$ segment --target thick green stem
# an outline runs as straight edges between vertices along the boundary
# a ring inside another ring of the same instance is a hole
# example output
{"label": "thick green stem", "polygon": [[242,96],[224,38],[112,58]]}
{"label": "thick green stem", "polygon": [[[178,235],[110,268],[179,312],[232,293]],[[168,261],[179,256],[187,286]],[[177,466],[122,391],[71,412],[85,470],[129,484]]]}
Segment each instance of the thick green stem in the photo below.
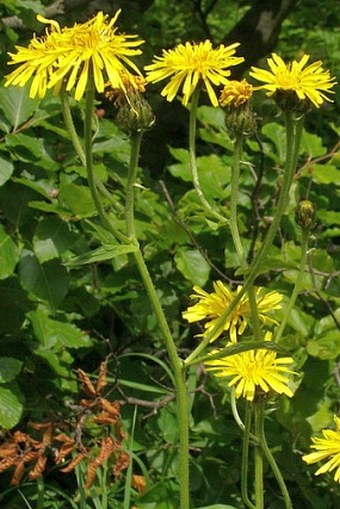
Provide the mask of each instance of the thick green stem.
{"label": "thick green stem", "polygon": [[177,410],[177,415],[179,434],[179,473],[180,495],[180,509],[189,509],[189,403],[186,382],[186,371],[179,356],[156,290],[145,262],[136,237],[135,237],[134,214],[134,187],[136,176],[138,162],[140,143],[140,135],[134,135],[131,140],[131,154],[128,179],[128,186],[126,200],[126,227],[129,238],[137,245],[138,249],[133,254],[138,269],[145,288],[147,292],[157,319],[169,357],[175,382]]}
{"label": "thick green stem", "polygon": [[277,481],[279,485],[284,501],[285,505],[285,509],[291,509],[293,508],[291,500],[285,483],[282,475],[269,448],[266,439],[264,429],[264,417],[262,420],[262,424],[259,428],[258,433],[259,431],[258,437],[260,442],[260,446],[263,452],[265,457],[268,462]]}
{"label": "thick green stem", "polygon": [[302,234],[301,255],[298,275],[287,307],[282,321],[276,334],[275,339],[276,342],[279,341],[283,334],[288,321],[292,310],[294,306],[298,295],[302,287],[305,265],[306,265],[307,255],[309,236],[309,229],[303,229]]}
{"label": "thick green stem", "polygon": [[248,270],[249,272],[244,284],[240,291],[217,321],[213,329],[205,336],[203,340],[191,354],[185,359],[185,364],[189,365],[206,347],[210,343],[211,339],[225,322],[239,302],[242,297],[248,290],[253,283],[258,274],[260,268],[265,259],[272,244],[279,227],[282,216],[286,209],[289,199],[289,192],[295,171],[302,131],[302,120],[294,121],[291,116],[287,116],[286,121],[287,145],[287,162],[283,177],[283,181],[273,220],[268,230],[264,240],[262,246],[254,258]]}
{"label": "thick green stem", "polygon": [[246,409],[244,431],[242,447],[242,456],[241,479],[241,493],[244,504],[250,509],[257,509],[257,507],[253,504],[249,498],[248,493],[248,476],[249,454],[249,445],[251,433],[250,434],[252,414],[252,409],[250,405],[246,401]]}
{"label": "thick green stem", "polygon": [[[261,447],[257,445],[255,448],[255,499],[256,509],[264,509],[264,501],[263,478],[263,453]],[[262,403],[257,403],[254,405],[255,413],[255,427],[254,434],[259,438],[263,427],[264,415],[264,409]]]}
{"label": "thick green stem", "polygon": [[205,209],[220,222],[225,223],[226,219],[222,215],[215,211],[206,198],[200,185],[198,174],[197,164],[196,157],[196,138],[197,108],[199,99],[200,91],[200,86],[197,86],[192,96],[190,107],[189,132],[189,149],[190,163],[193,182],[197,195]]}
{"label": "thick green stem", "polygon": [[97,190],[93,166],[92,151],[92,122],[93,114],[94,92],[95,90],[93,80],[89,80],[86,95],[85,117],[84,126],[85,161],[85,166],[86,166],[88,182],[92,197],[94,201],[99,217],[109,232],[117,239],[124,242],[128,241],[125,235],[120,232],[108,217],[102,204]]}

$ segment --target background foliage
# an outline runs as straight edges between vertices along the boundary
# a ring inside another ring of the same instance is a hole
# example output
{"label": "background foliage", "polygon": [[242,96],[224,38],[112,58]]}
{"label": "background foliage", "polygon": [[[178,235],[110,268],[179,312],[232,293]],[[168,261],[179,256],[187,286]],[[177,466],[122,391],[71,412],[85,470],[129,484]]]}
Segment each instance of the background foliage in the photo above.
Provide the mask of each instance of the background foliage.
{"label": "background foliage", "polygon": [[[110,399],[121,401],[125,430],[131,433],[134,408],[138,410],[133,439],[134,472],[146,476],[148,490],[143,494],[133,489],[133,502],[141,509],[175,509],[177,428],[170,379],[160,333],[139,277],[126,252],[111,252],[99,247],[106,237],[97,219],[86,179],[63,124],[58,100],[50,95],[45,100],[28,100],[28,89],[0,88],[0,343],[0,425],[3,429],[26,428],[28,421],[42,421],[52,414],[67,419],[70,404],[77,399],[76,367],[94,374],[102,360],[108,356],[111,382]],[[339,412],[340,391],[339,278],[339,237],[340,231],[337,96],[334,103],[308,115],[291,202],[278,237],[258,283],[282,292],[287,303],[299,263],[301,234],[294,221],[294,209],[299,200],[307,198],[316,203],[318,219],[311,245],[304,286],[281,344],[295,357],[301,376],[295,398],[274,405],[267,422],[269,440],[287,480],[295,507],[335,509],[340,501],[339,489],[328,476],[316,479],[300,459],[309,445],[311,433],[331,424],[333,414]],[[231,283],[239,281],[237,259],[228,229],[213,231],[192,190],[186,146],[187,112],[179,103],[168,106],[150,86],[149,98],[157,114],[156,128],[145,136],[136,205],[138,234],[170,324],[180,348],[188,351],[196,345],[198,328],[187,326],[181,317],[194,284],[211,288],[211,281],[222,278]],[[199,368],[190,373],[193,506],[241,507],[239,491],[240,433],[230,414],[227,392]],[[140,65],[149,62],[153,54],[186,40],[200,40],[210,36],[216,43],[224,39],[250,6],[248,1],[200,1],[169,2],[158,0],[146,2],[127,2],[122,15],[124,28],[140,34],[147,41]],[[267,99],[259,105],[260,126],[258,136],[248,142],[241,184],[240,226],[250,250],[261,241],[270,221],[285,156],[282,122]],[[305,0],[298,2],[282,25],[276,49],[283,57],[297,58],[305,50],[313,60],[321,58],[334,75],[339,68],[339,15],[333,1],[318,2]],[[198,168],[207,197],[228,205],[232,144],[225,130],[222,111],[203,105],[199,109]],[[115,125],[113,107],[99,96],[97,108],[98,127],[94,148],[97,175],[115,192],[115,200],[121,205],[129,153],[129,140]],[[41,29],[34,16],[52,2],[4,0],[0,6],[3,19],[0,35],[2,74],[6,74],[6,52],[16,44],[26,44],[33,31]],[[46,476],[52,507],[67,507],[57,489],[72,494],[75,481],[51,469]],[[2,473],[0,500],[8,509],[22,507],[22,495],[16,489],[7,491],[10,474]],[[111,508],[121,507],[124,476],[111,485]],[[277,499],[275,480],[268,479],[268,494],[271,509],[282,507]],[[34,506],[35,486],[28,482],[21,490]],[[24,20],[24,28],[11,27],[5,20],[15,15]],[[261,193],[253,193],[254,174],[263,174]],[[79,20],[84,7],[75,7],[70,17]],[[81,110],[73,104],[81,126]]]}

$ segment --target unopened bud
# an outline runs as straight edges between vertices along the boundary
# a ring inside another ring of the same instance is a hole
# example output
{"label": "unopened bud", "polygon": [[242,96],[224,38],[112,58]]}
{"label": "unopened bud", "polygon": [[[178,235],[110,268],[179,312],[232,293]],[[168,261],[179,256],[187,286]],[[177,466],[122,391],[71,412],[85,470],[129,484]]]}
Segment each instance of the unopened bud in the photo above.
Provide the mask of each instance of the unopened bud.
{"label": "unopened bud", "polygon": [[155,122],[155,116],[149,104],[142,96],[138,95],[135,100],[131,101],[131,103],[126,103],[119,108],[116,119],[117,124],[122,130],[128,134],[132,134],[138,132],[142,132],[151,128]]}
{"label": "unopened bud", "polygon": [[295,218],[296,222],[300,227],[304,229],[308,229],[308,230],[313,228],[315,224],[315,206],[311,201],[307,200],[302,200],[298,205],[295,214]]}

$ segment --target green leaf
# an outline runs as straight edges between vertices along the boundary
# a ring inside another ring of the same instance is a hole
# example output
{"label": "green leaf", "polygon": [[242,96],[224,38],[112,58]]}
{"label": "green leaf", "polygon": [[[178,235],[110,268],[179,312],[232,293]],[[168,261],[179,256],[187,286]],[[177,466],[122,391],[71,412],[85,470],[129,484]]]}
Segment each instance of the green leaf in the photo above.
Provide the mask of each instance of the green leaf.
{"label": "green leaf", "polygon": [[306,347],[308,352],[311,356],[316,357],[323,360],[331,360],[335,359],[339,356],[340,348],[340,335],[338,330],[333,329],[326,332],[315,339],[308,341]]}
{"label": "green leaf", "polygon": [[12,126],[14,131],[31,117],[37,109],[41,99],[33,99],[29,97],[29,89],[30,85],[23,87],[18,87],[12,86],[7,88],[1,87],[0,90],[0,104],[2,110]]}
{"label": "green leaf", "polygon": [[0,316],[0,334],[17,334],[25,318],[25,314],[32,307],[32,303],[28,301],[27,294],[19,285],[17,278],[8,278],[0,287],[0,307],[1,311]]}
{"label": "green leaf", "polygon": [[120,256],[124,254],[132,253],[137,251],[137,246],[133,244],[129,244],[125,245],[107,245],[101,246],[94,250],[90,252],[71,258],[64,264],[71,267],[108,260],[111,260],[116,257]]}
{"label": "green leaf", "polygon": [[58,257],[73,246],[77,242],[78,236],[76,233],[71,232],[70,224],[57,217],[48,217],[38,223],[33,239],[33,246],[35,254],[41,263],[43,263],[54,258]]}
{"label": "green leaf", "polygon": [[4,279],[12,275],[19,258],[17,249],[16,245],[13,241],[9,235],[7,235],[1,224],[0,227],[0,279]]}
{"label": "green leaf", "polygon": [[23,405],[24,399],[22,394],[17,384],[15,382],[0,386],[0,406],[1,410],[0,415],[0,426],[6,429],[10,429],[14,427],[19,421],[21,417],[23,410]]}
{"label": "green leaf", "polygon": [[23,288],[39,299],[49,303],[54,310],[62,301],[68,291],[69,281],[69,276],[65,267],[62,266],[59,261],[54,260],[41,264],[36,256],[32,252],[25,250],[20,261],[19,270],[20,280]]}
{"label": "green leaf", "polygon": [[15,358],[9,357],[0,357],[0,383],[4,383],[11,382],[17,376],[21,369],[23,362]]}
{"label": "green leaf", "polygon": [[60,186],[59,199],[60,204],[67,207],[75,215],[80,218],[89,217],[97,215],[97,210],[92,198],[91,193],[89,188],[84,186],[79,185],[65,181],[63,181]]}
{"label": "green leaf", "polygon": [[32,326],[36,337],[40,343],[43,349],[55,351],[61,350],[65,347],[70,348],[90,347],[91,341],[88,335],[72,324],[51,319],[45,309],[40,308],[27,314]]}
{"label": "green leaf", "polygon": [[323,164],[325,165],[317,164],[313,164],[308,166],[303,170],[302,175],[309,177],[311,176],[314,181],[319,184],[323,184],[325,185],[329,184],[333,185],[338,186],[340,185],[340,172],[334,165],[330,164]]}
{"label": "green leaf", "polygon": [[10,179],[11,176],[14,170],[14,167],[12,162],[2,157],[0,157],[0,186],[1,186]]}
{"label": "green leaf", "polygon": [[323,155],[326,153],[327,149],[322,145],[322,141],[320,137],[316,135],[303,130],[302,136],[301,143],[300,153],[305,153],[311,158]]}
{"label": "green leaf", "polygon": [[285,128],[274,121],[263,126],[262,132],[266,137],[272,141],[275,147],[276,151],[276,158],[278,155],[279,161],[284,161],[286,156],[286,143]]}
{"label": "green leaf", "polygon": [[178,269],[183,275],[195,285],[204,286],[208,280],[210,273],[210,267],[209,265],[200,252],[196,249],[179,249],[175,256],[175,262]]}

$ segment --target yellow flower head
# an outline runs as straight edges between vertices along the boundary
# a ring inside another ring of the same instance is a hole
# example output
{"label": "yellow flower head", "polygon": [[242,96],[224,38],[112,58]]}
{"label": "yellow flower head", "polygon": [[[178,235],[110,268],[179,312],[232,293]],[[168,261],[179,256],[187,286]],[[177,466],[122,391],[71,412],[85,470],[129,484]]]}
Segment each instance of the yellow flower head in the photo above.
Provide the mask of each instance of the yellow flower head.
{"label": "yellow flower head", "polygon": [[329,429],[324,429],[322,432],[323,438],[316,437],[312,437],[312,442],[311,449],[315,449],[316,452],[313,452],[303,456],[303,460],[308,464],[312,464],[320,461],[327,460],[315,473],[315,475],[323,474],[335,470],[334,477],[335,481],[340,483],[340,417],[334,416],[336,428],[335,430]]}
{"label": "yellow flower head", "polygon": [[109,80],[114,88],[121,88],[125,91],[125,85],[121,78],[122,74],[130,75],[127,66],[139,74],[141,73],[129,57],[140,54],[141,50],[135,48],[142,44],[142,40],[134,40],[136,35],[120,35],[116,33],[117,29],[114,25],[120,13],[120,9],[111,20],[101,12],[84,24],[76,24],[70,28],[66,27],[60,28],[57,22],[38,16],[38,20],[52,26],[41,39],[33,38],[28,48],[17,46],[18,54],[11,54],[12,60],[8,64],[22,63],[14,72],[7,76],[6,86],[13,85],[24,86],[30,78],[34,76],[29,96],[33,97],[38,94],[41,98],[45,95],[46,89],[54,87],[58,91],[64,78],[66,82],[66,90],[70,91],[75,86],[75,97],[77,101],[83,96],[90,76],[93,76],[95,86],[98,92],[103,92],[105,87],[105,80]]}
{"label": "yellow flower head", "polygon": [[253,86],[244,79],[240,81],[235,80],[231,80],[226,83],[221,93],[219,102],[222,107],[229,105],[237,107],[241,106],[249,101],[253,93]]}
{"label": "yellow flower head", "polygon": [[[234,293],[221,281],[213,282],[214,292],[209,293],[197,286],[193,287],[195,292],[191,298],[200,300],[183,312],[183,317],[190,323],[203,320],[207,320],[204,326],[206,330],[204,334],[209,334],[212,330],[218,320],[241,289],[240,285]],[[249,300],[245,293],[242,297],[229,316],[212,337],[211,341],[215,340],[225,331],[229,331],[230,338],[233,343],[237,343],[237,336],[242,335],[247,326],[249,316],[251,315]],[[267,315],[271,310],[279,309],[282,298],[281,294],[275,291],[265,293],[263,288],[256,288],[256,300],[260,320],[265,324],[277,323],[275,320]]]}
{"label": "yellow flower head", "polygon": [[294,61],[287,64],[277,54],[272,53],[271,58],[266,59],[271,71],[261,69],[256,67],[251,68],[250,75],[259,81],[266,83],[258,88],[269,90],[266,95],[270,96],[277,92],[288,94],[295,93],[299,101],[304,101],[309,100],[318,108],[325,101],[332,102],[325,93],[335,93],[331,89],[336,83],[334,78],[332,78],[329,71],[322,68],[322,61],[315,62],[305,67],[310,57],[309,55],[304,55],[299,61]]}
{"label": "yellow flower head", "polygon": [[[242,396],[249,401],[253,401],[256,394],[263,392],[267,393],[271,391],[293,397],[293,392],[288,386],[289,380],[285,374],[295,374],[285,366],[291,364],[295,361],[289,357],[277,358],[277,353],[266,349],[257,349],[243,352],[241,353],[204,362],[207,370],[212,372],[217,377],[227,378],[232,377],[228,384],[229,388],[235,386],[235,396],[238,398]],[[219,351],[215,350],[210,353],[215,354]]]}
{"label": "yellow flower head", "polygon": [[173,100],[182,86],[183,97],[182,104],[187,105],[191,96],[199,83],[203,82],[208,93],[211,102],[214,106],[218,106],[218,101],[212,85],[218,86],[227,82],[227,77],[230,76],[230,67],[243,62],[244,57],[234,57],[235,49],[239,46],[239,42],[228,46],[220,45],[214,50],[211,41],[207,40],[198,44],[186,42],[185,44],[179,44],[176,48],[169,50],[164,50],[161,57],[156,56],[152,64],[145,67],[147,74],[147,81],[154,83],[170,77],[169,83],[162,90],[161,95],[166,97],[169,102]]}

